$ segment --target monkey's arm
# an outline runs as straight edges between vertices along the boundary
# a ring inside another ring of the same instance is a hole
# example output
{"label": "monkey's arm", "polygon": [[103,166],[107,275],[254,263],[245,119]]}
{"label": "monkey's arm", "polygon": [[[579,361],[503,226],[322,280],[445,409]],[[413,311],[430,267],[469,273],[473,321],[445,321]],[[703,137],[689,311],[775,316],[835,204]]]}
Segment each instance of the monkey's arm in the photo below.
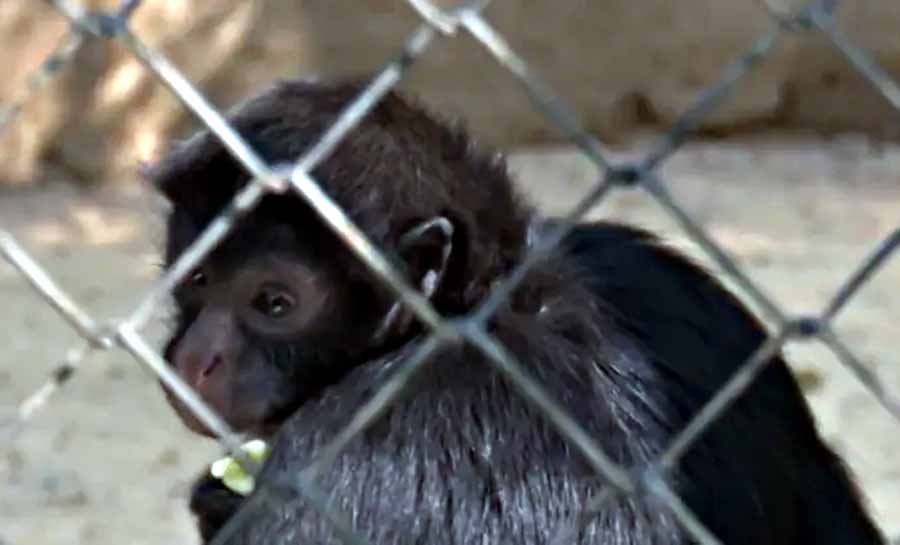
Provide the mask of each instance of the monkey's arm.
{"label": "monkey's arm", "polygon": [[245,498],[229,489],[220,479],[213,477],[207,469],[195,482],[192,488],[190,497],[189,508],[196,518],[200,534],[204,543],[209,542],[221,528],[239,509],[243,503]]}

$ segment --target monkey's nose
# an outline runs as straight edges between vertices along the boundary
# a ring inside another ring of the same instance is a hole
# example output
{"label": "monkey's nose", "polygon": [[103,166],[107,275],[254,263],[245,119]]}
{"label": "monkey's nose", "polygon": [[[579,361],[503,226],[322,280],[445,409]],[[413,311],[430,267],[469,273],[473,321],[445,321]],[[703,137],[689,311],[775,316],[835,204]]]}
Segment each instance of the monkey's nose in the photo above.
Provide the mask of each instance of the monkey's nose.
{"label": "monkey's nose", "polygon": [[223,357],[219,354],[214,354],[205,364],[198,366],[198,371],[194,378],[194,382],[197,387],[201,387],[214,373],[221,365],[223,362]]}

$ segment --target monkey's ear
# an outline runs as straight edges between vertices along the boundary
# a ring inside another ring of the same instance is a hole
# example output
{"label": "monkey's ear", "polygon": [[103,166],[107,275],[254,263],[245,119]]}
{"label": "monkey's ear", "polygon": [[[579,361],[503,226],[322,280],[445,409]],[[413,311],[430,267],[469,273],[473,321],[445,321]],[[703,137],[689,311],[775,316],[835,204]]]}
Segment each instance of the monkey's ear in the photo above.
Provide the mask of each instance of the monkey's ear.
{"label": "monkey's ear", "polygon": [[437,216],[422,222],[409,229],[401,236],[398,246],[398,252],[406,267],[411,280],[417,284],[423,294],[430,299],[438,289],[446,271],[452,250],[452,242],[454,230],[453,224],[445,217]]}
{"label": "monkey's ear", "polygon": [[[408,278],[417,285],[426,298],[431,299],[437,291],[444,277],[452,250],[453,225],[447,218],[440,216],[422,222],[411,228],[402,235],[398,244],[398,253],[404,265]],[[405,309],[401,302],[396,301],[387,312],[373,336],[373,344],[380,345],[386,338],[406,331],[413,319],[412,313]]]}

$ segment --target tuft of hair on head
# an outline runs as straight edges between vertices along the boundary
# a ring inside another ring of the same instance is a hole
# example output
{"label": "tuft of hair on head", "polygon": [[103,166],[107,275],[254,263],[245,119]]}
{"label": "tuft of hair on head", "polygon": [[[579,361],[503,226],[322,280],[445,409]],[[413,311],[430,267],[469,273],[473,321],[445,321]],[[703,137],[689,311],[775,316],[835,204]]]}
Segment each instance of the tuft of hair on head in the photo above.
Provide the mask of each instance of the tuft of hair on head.
{"label": "tuft of hair on head", "polygon": [[[504,159],[493,151],[477,149],[460,123],[443,121],[418,104],[392,90],[359,123],[311,175],[372,240],[390,252],[404,231],[432,217],[444,217],[454,224],[454,252],[445,279],[460,300],[445,303],[466,306],[484,291],[474,287],[485,284],[512,268],[526,247],[527,230],[532,211],[520,201],[508,176]],[[364,88],[363,80],[353,79],[320,82],[299,79],[279,81],[235,106],[226,115],[228,122],[271,165],[294,162],[313,145]],[[200,228],[210,221],[251,178],[214,135],[205,129],[174,145],[164,159],[142,170],[144,175],[179,210]],[[277,217],[307,230],[316,214],[298,195],[268,195],[253,214]]]}

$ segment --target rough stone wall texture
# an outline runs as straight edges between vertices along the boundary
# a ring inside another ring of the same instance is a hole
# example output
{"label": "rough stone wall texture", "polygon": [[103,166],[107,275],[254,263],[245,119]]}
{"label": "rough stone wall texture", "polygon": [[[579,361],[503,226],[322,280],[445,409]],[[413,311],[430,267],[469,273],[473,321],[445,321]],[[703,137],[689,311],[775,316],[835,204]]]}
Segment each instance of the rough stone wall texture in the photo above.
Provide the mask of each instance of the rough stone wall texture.
{"label": "rough stone wall texture", "polygon": [[[608,141],[625,138],[636,129],[665,127],[772,23],[758,1],[745,0],[604,0],[600,1],[504,0],[494,2],[487,10],[488,17],[509,41],[585,120],[591,130]],[[212,2],[146,2],[136,13],[132,26],[150,45],[161,50],[218,105],[225,107],[278,77],[306,74],[333,75],[363,74],[380,68],[418,23],[418,17],[403,0],[261,0],[257,1],[219,0]],[[88,183],[114,179],[133,179],[135,163],[158,154],[167,139],[197,125],[165,89],[115,42],[91,41],[79,54],[74,69],[65,70],[40,96],[28,103],[21,118],[0,136],[0,184],[27,184],[43,179],[53,166]],[[900,132],[900,116],[819,36],[785,37],[774,56],[744,79],[731,99],[704,122],[703,129],[718,131],[771,127],[837,131],[865,131],[878,137],[895,138]],[[438,41],[402,86],[448,116],[463,115],[475,134],[485,142],[505,146],[544,143],[560,139],[555,129],[534,110],[515,80],[467,35],[459,39]],[[28,75],[67,30],[66,23],[41,1],[0,0],[0,59],[7,75],[0,80],[0,101],[20,98]],[[900,1],[858,0],[840,5],[837,24],[890,72],[900,77]],[[116,4],[108,0],[81,0],[92,7],[107,8]]]}

